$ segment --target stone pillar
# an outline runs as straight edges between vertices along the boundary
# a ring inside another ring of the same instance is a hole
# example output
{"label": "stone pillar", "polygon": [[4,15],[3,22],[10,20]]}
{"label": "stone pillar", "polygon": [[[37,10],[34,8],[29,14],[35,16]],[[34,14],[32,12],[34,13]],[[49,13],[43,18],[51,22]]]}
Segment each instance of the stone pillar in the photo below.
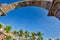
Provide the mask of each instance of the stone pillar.
{"label": "stone pillar", "polygon": [[60,18],[60,0],[53,0],[52,6],[48,14],[48,16],[54,16],[58,18],[59,20]]}

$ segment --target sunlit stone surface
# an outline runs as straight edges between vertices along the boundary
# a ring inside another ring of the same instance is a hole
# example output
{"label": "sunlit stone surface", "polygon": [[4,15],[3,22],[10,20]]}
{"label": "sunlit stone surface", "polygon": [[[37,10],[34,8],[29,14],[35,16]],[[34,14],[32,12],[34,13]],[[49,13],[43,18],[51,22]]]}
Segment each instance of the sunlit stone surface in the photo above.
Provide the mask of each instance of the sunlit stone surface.
{"label": "sunlit stone surface", "polygon": [[33,6],[42,7],[48,10],[49,11],[48,16],[54,16],[58,18],[59,20],[60,18],[60,0],[24,0],[21,2],[22,1],[18,2],[17,2],[9,4],[1,4],[0,7],[0,15],[2,16],[6,15],[6,13],[17,8],[28,6]]}
{"label": "sunlit stone surface", "polygon": [[51,8],[52,1],[48,0],[23,0],[23,2],[17,2],[10,4],[1,4],[0,6],[0,10],[3,10],[1,11],[3,12],[0,11],[0,15],[3,15],[4,13],[4,15],[11,10],[21,7],[29,6],[33,6],[42,7],[48,10]]}

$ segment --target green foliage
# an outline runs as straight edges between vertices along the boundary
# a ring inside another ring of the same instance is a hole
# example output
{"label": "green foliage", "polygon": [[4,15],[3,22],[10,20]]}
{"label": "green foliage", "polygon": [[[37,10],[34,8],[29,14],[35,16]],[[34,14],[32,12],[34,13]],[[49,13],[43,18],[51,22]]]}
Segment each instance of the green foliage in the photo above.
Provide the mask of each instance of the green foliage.
{"label": "green foliage", "polygon": [[37,35],[39,39],[39,40],[43,40],[42,34],[43,35],[41,32],[38,32]]}
{"label": "green foliage", "polygon": [[31,35],[33,37],[35,37],[35,33],[33,31]]}
{"label": "green foliage", "polygon": [[33,31],[31,35],[32,39],[33,40],[37,39],[36,38],[35,35],[36,35]]}
{"label": "green foliage", "polygon": [[12,37],[11,36],[7,36],[6,39],[7,40],[12,40]]}
{"label": "green foliage", "polygon": [[0,30],[3,26],[2,23],[1,25],[0,23]]}
{"label": "green foliage", "polygon": [[25,33],[25,40],[28,40],[29,34],[28,30],[26,30]]}
{"label": "green foliage", "polygon": [[43,40],[43,37],[40,37],[40,40]]}
{"label": "green foliage", "polygon": [[[35,32],[29,33],[27,29],[25,32],[21,29],[20,31],[19,29],[18,33],[16,30],[14,31],[13,32],[16,38],[16,35],[18,37],[19,35],[19,38],[25,36],[25,40],[28,40],[28,36],[29,37],[33,40],[37,39],[36,38],[36,36],[38,36],[38,40],[43,40],[42,34],[43,33],[39,32],[36,34]],[[12,27],[10,26],[5,26],[5,28],[4,28],[7,34],[9,34],[11,31]],[[6,39],[7,40],[11,40],[12,39],[11,36],[7,36]],[[1,25],[0,23],[0,30],[3,26],[2,23]],[[16,40],[15,38],[14,40]],[[51,40],[50,38],[49,40]],[[32,35],[29,35],[30,34]],[[58,39],[57,38],[57,40],[58,40]]]}
{"label": "green foliage", "polygon": [[22,29],[18,31],[18,36],[23,36],[24,35],[24,31]]}
{"label": "green foliage", "polygon": [[29,33],[26,29],[25,34],[26,39],[29,35]]}
{"label": "green foliage", "polygon": [[10,26],[6,26],[5,29],[8,34],[11,30],[13,28]]}
{"label": "green foliage", "polygon": [[14,31],[13,32],[15,36],[16,37],[18,33],[17,32],[16,30]]}
{"label": "green foliage", "polygon": [[40,37],[42,37],[42,33],[40,32],[39,32],[36,34]]}
{"label": "green foliage", "polygon": [[13,30],[14,34],[18,34],[17,33],[16,29],[14,32]]}

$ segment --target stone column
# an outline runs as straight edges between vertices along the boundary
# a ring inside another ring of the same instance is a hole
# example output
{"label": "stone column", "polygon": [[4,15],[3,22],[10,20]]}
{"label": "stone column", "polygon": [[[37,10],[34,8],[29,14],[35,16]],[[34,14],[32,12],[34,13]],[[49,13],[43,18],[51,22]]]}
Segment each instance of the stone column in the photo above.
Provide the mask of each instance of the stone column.
{"label": "stone column", "polygon": [[48,16],[54,16],[58,18],[59,20],[60,18],[60,0],[53,0],[52,6],[48,14]]}

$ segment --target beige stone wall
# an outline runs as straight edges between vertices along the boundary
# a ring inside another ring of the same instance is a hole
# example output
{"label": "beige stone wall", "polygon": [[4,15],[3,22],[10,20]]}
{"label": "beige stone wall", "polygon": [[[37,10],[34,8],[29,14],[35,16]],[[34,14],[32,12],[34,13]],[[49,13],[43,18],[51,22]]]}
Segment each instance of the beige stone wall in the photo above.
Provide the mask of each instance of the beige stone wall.
{"label": "beige stone wall", "polygon": [[0,35],[0,40],[3,40],[1,39],[5,40],[5,37],[7,37],[3,34]]}
{"label": "beige stone wall", "polygon": [[13,9],[14,9],[14,5],[2,5],[0,8],[4,13],[5,13]]}

